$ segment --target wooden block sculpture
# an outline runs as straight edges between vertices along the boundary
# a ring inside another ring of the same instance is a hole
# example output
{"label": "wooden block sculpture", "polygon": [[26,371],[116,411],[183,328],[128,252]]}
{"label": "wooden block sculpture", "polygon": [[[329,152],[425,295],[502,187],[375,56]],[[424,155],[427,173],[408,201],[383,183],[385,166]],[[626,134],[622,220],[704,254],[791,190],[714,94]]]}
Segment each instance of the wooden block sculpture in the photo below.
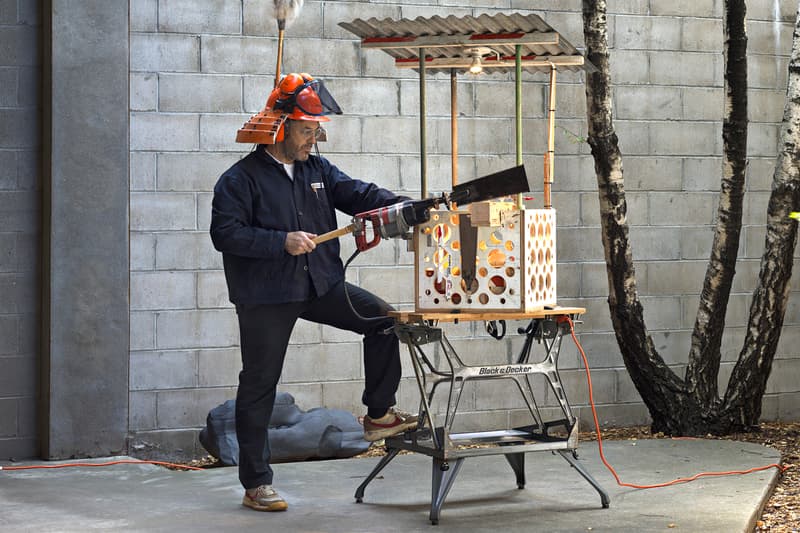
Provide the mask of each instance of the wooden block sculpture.
{"label": "wooden block sculpture", "polygon": [[449,311],[458,310],[503,312],[532,312],[557,303],[556,282],[556,218],[554,209],[517,209],[514,204],[492,202],[482,205],[477,204],[472,210],[434,210],[428,223],[415,227],[415,245],[416,311]]}

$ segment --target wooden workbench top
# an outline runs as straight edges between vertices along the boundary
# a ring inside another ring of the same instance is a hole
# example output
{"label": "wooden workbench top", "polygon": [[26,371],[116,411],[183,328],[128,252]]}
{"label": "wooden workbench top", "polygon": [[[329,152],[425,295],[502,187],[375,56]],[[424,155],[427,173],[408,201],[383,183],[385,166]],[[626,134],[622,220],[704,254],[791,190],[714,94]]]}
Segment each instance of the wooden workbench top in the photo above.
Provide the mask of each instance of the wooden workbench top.
{"label": "wooden workbench top", "polygon": [[495,311],[485,312],[466,311],[456,312],[449,312],[429,311],[425,312],[405,311],[392,311],[387,314],[399,322],[404,323],[421,323],[427,321],[451,322],[460,321],[481,321],[504,320],[526,320],[567,315],[579,315],[585,313],[585,308],[575,307],[564,307],[556,306],[551,308],[530,312],[499,312]]}

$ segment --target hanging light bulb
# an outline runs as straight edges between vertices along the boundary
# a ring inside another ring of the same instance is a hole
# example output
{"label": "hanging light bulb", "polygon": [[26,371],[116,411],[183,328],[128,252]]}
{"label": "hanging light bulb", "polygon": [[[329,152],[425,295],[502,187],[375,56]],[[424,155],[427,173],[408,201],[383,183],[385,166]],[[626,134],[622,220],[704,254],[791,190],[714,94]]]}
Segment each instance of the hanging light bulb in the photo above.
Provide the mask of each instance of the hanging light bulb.
{"label": "hanging light bulb", "polygon": [[480,54],[476,52],[472,56],[472,60],[471,64],[469,68],[469,73],[475,75],[482,73],[483,68]]}
{"label": "hanging light bulb", "polygon": [[471,63],[468,69],[468,73],[475,75],[480,74],[483,70],[482,58],[494,51],[486,47],[475,47],[466,49],[465,51],[471,59]]}

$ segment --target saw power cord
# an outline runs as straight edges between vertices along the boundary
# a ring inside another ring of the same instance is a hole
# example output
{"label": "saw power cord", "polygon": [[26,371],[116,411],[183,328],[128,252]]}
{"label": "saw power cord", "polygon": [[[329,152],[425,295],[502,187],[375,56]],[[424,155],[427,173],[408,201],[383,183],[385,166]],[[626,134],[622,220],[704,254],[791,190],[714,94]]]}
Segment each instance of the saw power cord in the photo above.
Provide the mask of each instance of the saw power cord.
{"label": "saw power cord", "polygon": [[668,482],[648,485],[644,485],[622,482],[620,477],[615,470],[605,458],[599,422],[593,396],[593,390],[590,371],[586,355],[575,334],[572,320],[568,317],[559,318],[559,322],[568,321],[571,336],[580,353],[586,373],[589,402],[591,408],[600,457],[602,462],[611,473],[619,486],[638,489],[648,489],[659,488],[693,481],[702,477],[716,477],[732,475],[741,475],[776,468],[782,473],[791,468],[775,463],[746,470],[717,472],[702,472],[689,477],[678,478]]}
{"label": "saw power cord", "polygon": [[143,460],[117,460],[113,461],[100,463],[71,463],[48,465],[7,466],[0,465],[0,470],[14,471],[19,470],[44,469],[52,469],[74,467],[101,467],[122,464],[150,464],[168,467],[190,470],[205,470],[201,468],[185,465],[159,461]]}

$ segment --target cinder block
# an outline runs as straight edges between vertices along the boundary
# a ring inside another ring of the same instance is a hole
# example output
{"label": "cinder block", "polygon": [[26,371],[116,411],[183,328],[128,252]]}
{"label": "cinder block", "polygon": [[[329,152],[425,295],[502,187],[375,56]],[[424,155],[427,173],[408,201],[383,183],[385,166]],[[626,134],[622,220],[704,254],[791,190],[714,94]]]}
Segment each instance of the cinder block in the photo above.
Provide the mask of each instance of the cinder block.
{"label": "cinder block", "polygon": [[489,429],[498,429],[500,430],[509,428],[509,411],[493,409],[486,411],[469,412],[465,410],[459,410],[455,419],[453,426],[453,432],[460,432],[483,431]]}
{"label": "cinder block", "polygon": [[658,155],[705,155],[718,154],[721,142],[721,125],[717,123],[695,122],[690,123],[682,122],[653,122],[649,123],[650,145],[652,153]]}
{"label": "cinder block", "polygon": [[342,381],[352,380],[363,377],[361,358],[361,346],[357,344],[307,344],[305,345],[290,345],[287,351],[281,382],[288,383]]}
{"label": "cinder block", "polygon": [[650,128],[653,123],[634,121],[619,120],[615,122],[615,128],[618,138],[619,147],[623,156],[630,155],[652,155],[650,151]]}
{"label": "cinder block", "polygon": [[649,62],[648,53],[644,51],[632,51],[615,49],[611,52],[610,61],[610,75],[615,84],[648,84],[650,79],[649,70]]}
{"label": "cinder block", "polygon": [[772,154],[777,154],[779,144],[780,124],[750,123],[748,126],[748,142],[747,149],[748,157],[753,156],[762,156],[766,157]]}
{"label": "cinder block", "polygon": [[[243,0],[243,35],[268,36],[272,37],[277,36],[278,30],[274,14],[273,3],[259,0]],[[323,23],[322,11],[324,6],[326,12],[331,9],[331,5],[321,1],[306,1],[303,5],[300,15],[293,21],[287,24],[286,35],[297,38],[303,37],[320,38]],[[285,69],[281,69],[285,72],[290,72]]]}
{"label": "cinder block", "polygon": [[[509,119],[471,118],[459,120],[458,133],[458,145],[459,153],[468,154],[486,154],[513,153],[514,131],[513,124]],[[438,153],[451,153],[450,128],[446,121],[436,121],[439,142]]]}
{"label": "cinder block", "polygon": [[[617,340],[615,334],[606,332],[604,333],[581,333],[580,338],[580,342],[587,357],[589,365],[592,370],[600,368],[622,368],[624,364]],[[583,368],[582,360],[575,368],[579,369]]]}
{"label": "cinder block", "polygon": [[40,205],[37,197],[39,191],[4,191],[0,190],[0,226],[4,231],[17,232],[30,238],[34,238],[31,232],[33,228],[39,228]]}
{"label": "cinder block", "polygon": [[18,355],[20,350],[18,327],[19,321],[17,316],[3,315],[5,316],[0,316],[0,355]]}
{"label": "cinder block", "polygon": [[733,285],[732,292],[748,293],[752,294],[753,290],[757,285],[760,271],[760,258],[756,259],[743,259],[737,262],[737,270]]}
{"label": "cinder block", "polygon": [[742,223],[746,225],[765,225],[767,221],[767,209],[770,197],[770,193],[764,192],[757,192],[753,191],[746,194],[743,205],[743,214]]}
{"label": "cinder block", "polygon": [[568,228],[570,227],[559,228],[557,229],[558,257],[559,261],[576,261],[601,260],[604,256],[599,228],[576,227]]}
{"label": "cinder block", "polygon": [[[271,59],[275,57],[277,42],[273,39],[250,37],[205,36],[201,37],[202,65],[202,72],[211,73],[250,74],[261,74],[273,72],[274,65]],[[265,58],[271,58],[268,63]],[[289,63],[283,62],[288,67]],[[283,69],[288,72],[287,68]]]}
{"label": "cinder block", "polygon": [[210,229],[213,193],[196,193],[197,209],[197,228],[201,230]]}
{"label": "cinder block", "polygon": [[616,15],[614,19],[613,47],[628,50],[635,49],[662,50],[681,50],[681,19],[673,17],[638,16]]}
{"label": "cinder block", "polygon": [[136,233],[132,232],[130,236],[130,267],[132,271],[143,270],[153,270],[155,267],[155,235],[148,233]]}
{"label": "cinder block", "polygon": [[130,106],[132,111],[156,111],[158,108],[158,79],[156,74],[152,73],[134,73],[130,74]]}
{"label": "cinder block", "polygon": [[[361,399],[364,388],[363,380],[353,380],[349,381],[336,381],[338,382],[324,381],[321,382],[322,395],[322,406],[329,408],[341,409],[357,413],[363,413],[365,409],[362,404]],[[284,387],[304,387],[308,385],[292,384],[280,384],[279,391]]]}
{"label": "cinder block", "polygon": [[680,297],[651,297],[643,296],[642,301],[645,321],[649,330],[652,331],[664,330],[672,332],[680,328],[682,322]]}
{"label": "cinder block", "polygon": [[0,150],[0,190],[12,190],[18,188],[17,179],[17,151],[5,150]]}
{"label": "cinder block", "polygon": [[747,72],[749,89],[760,88],[784,90],[786,88],[788,76],[788,58],[765,55],[752,55],[748,57]]}
{"label": "cinder block", "polygon": [[659,51],[649,52],[650,60],[650,82],[654,84],[663,85],[718,87],[722,85],[722,57],[719,53]]}
{"label": "cinder block", "polygon": [[143,34],[132,33],[130,37],[130,68],[132,72],[142,71],[153,72],[195,72],[200,70],[200,38],[192,35],[164,34],[149,33]]}
{"label": "cinder block", "polygon": [[158,193],[147,192],[143,193],[130,193],[130,224],[131,230],[136,231],[191,230],[196,229],[196,215],[195,196],[190,193]]}
{"label": "cinder block", "polygon": [[14,107],[18,105],[18,78],[19,68],[12,68],[0,67],[0,106],[5,107]]}
{"label": "cinder block", "polygon": [[35,66],[40,63],[39,56],[40,46],[38,41],[39,35],[39,28],[32,26],[18,24],[10,25],[3,25],[3,30],[0,34],[0,50],[3,58],[2,63],[5,66]]}
{"label": "cinder block", "polygon": [[156,401],[157,393],[150,391],[133,391],[130,393],[129,416],[129,426],[132,431],[155,429],[157,427],[156,418]]}
{"label": "cinder block", "polygon": [[768,380],[766,390],[766,394],[775,393],[795,393],[800,392],[800,387],[798,377],[800,377],[800,359],[774,359],[772,367],[772,371]]}
{"label": "cinder block", "polygon": [[763,122],[778,123],[782,121],[783,113],[785,102],[785,92],[774,90],[750,90],[748,93],[748,117],[751,122]]}
{"label": "cinder block", "polygon": [[[426,117],[451,117],[451,97],[450,82],[433,78],[426,80]],[[481,102],[485,105],[489,103],[488,99],[474,98],[473,94],[482,86],[487,84],[468,83],[458,80],[456,97],[457,101],[457,109],[459,117],[478,115],[491,115],[492,105],[489,110],[481,109]],[[399,82],[400,106],[399,110],[401,115],[420,117],[420,92],[419,79]],[[505,98],[498,98],[496,94],[492,97],[492,103],[507,103]],[[511,106],[513,111],[513,94]]]}
{"label": "cinder block", "polygon": [[274,75],[269,76],[243,76],[243,111],[250,113],[256,113],[263,109],[274,84]]}
{"label": "cinder block", "polygon": [[204,270],[215,269],[222,269],[222,255],[213,248],[213,246],[207,230],[202,232],[192,233],[161,233],[156,235],[156,268],[162,270],[191,270],[200,269]]}
{"label": "cinder block", "polygon": [[153,191],[156,187],[156,154],[148,152],[130,152],[130,182],[132,191]]}
{"label": "cinder block", "polygon": [[672,2],[651,2],[650,10],[652,15],[661,15],[685,17],[707,17],[711,16],[719,18],[722,14],[721,9],[721,4],[712,0],[677,0]]}
{"label": "cinder block", "polygon": [[239,341],[238,324],[233,310],[199,310],[197,311],[177,311],[161,312],[156,315],[156,345],[157,349],[221,348],[237,345]]}
{"label": "cinder block", "polygon": [[163,74],[159,76],[158,95],[159,110],[166,112],[222,113],[227,112],[237,113],[242,111],[242,81],[240,76],[194,74]]}
{"label": "cinder block", "polygon": [[238,376],[242,367],[241,356],[239,348],[227,348],[218,350],[208,349],[202,349],[198,351],[198,387],[234,387],[238,386]]}
{"label": "cinder block", "polygon": [[413,277],[414,273],[413,268],[403,267],[396,267],[388,268],[378,267],[376,268],[365,268],[360,271],[360,286],[365,289],[375,293],[388,302],[395,304],[408,304],[413,303],[414,294],[409,288],[413,287]]}
{"label": "cinder block", "polygon": [[18,435],[17,406],[18,401],[14,398],[7,398],[3,399],[0,399],[0,437],[6,438],[9,437],[14,437]]}
{"label": "cinder block", "polygon": [[[420,153],[419,138],[419,120],[411,118],[399,118],[367,117],[362,119],[363,127],[363,151],[378,153],[411,154],[416,154]],[[330,129],[333,133],[333,124]]]}
{"label": "cinder block", "polygon": [[165,352],[134,352],[130,354],[130,387],[132,391],[174,389],[197,387],[197,351],[167,351]]}
{"label": "cinder block", "polygon": [[290,344],[315,344],[321,342],[321,325],[310,321],[299,319],[296,324],[290,338]]}
{"label": "cinder block", "polygon": [[349,76],[360,71],[359,46],[357,42],[338,40],[321,40],[310,38],[297,39],[286,37],[284,56],[284,72],[299,71],[308,72],[317,77],[322,78],[345,75]]}
{"label": "cinder block", "polygon": [[[797,7],[794,2],[782,1],[784,2],[773,3],[769,2],[757,3],[747,6],[747,16],[748,20],[761,20],[773,22],[776,19],[781,22],[795,22]],[[778,11],[776,18],[776,7]]]}
{"label": "cinder block", "polygon": [[[223,172],[237,162],[238,158],[236,154],[222,153],[192,152],[194,153],[159,153],[157,162],[158,190],[163,191],[212,191],[215,184]],[[235,138],[235,132],[229,132],[231,137]],[[247,145],[239,145],[241,149],[246,149]]]}
{"label": "cinder block", "polygon": [[[396,19],[400,18],[401,5],[385,5],[370,3],[366,5],[361,2],[339,1],[324,3],[323,36],[327,39],[350,39],[356,36],[352,33],[339,26],[339,22],[349,22],[357,18],[366,19],[374,17],[380,20],[387,18]],[[312,35],[319,35],[319,25],[317,27]],[[302,15],[305,16],[305,10]]]}
{"label": "cinder block", "polygon": [[[559,372],[566,396],[573,407],[578,406],[588,405],[589,401],[586,374],[584,370],[569,370],[567,371]],[[601,404],[613,403],[616,399],[617,371],[610,369],[597,369],[591,372],[594,396],[594,403]],[[551,391],[548,391],[548,402],[550,395]]]}
{"label": "cinder block", "polygon": [[241,3],[222,0],[159,0],[158,13],[158,28],[160,32],[192,33],[241,34],[242,12]]}
{"label": "cinder block", "polygon": [[652,295],[698,294],[702,286],[706,268],[706,261],[680,261],[678,262],[656,262],[648,263],[648,280],[645,293]]}
{"label": "cinder block", "polygon": [[572,12],[558,11],[549,12],[544,14],[544,20],[557,31],[574,46],[580,48],[584,48],[583,24],[581,10],[577,10]]}
{"label": "cinder block", "polygon": [[[681,49],[685,51],[700,51],[717,52],[723,50],[723,28],[721,19],[705,18],[697,18],[681,17],[682,26]],[[750,17],[749,8],[748,10],[748,20]]]}
{"label": "cinder block", "polygon": [[16,241],[17,243],[16,235],[12,233],[0,233],[0,272],[12,272],[17,270]]}
{"label": "cinder block", "polygon": [[324,343],[338,343],[345,342],[354,343],[361,342],[363,336],[359,334],[345,330],[333,327],[333,326],[322,325],[321,328],[320,340]]}
{"label": "cinder block", "polygon": [[228,291],[223,271],[208,271],[206,272],[198,272],[197,276],[197,281],[198,285],[197,290],[198,300],[197,304],[198,308],[222,308],[233,307],[228,298]]}
{"label": "cinder block", "polygon": [[794,25],[787,23],[776,23],[772,21],[760,21],[750,20],[748,16],[747,27],[747,45],[748,53],[757,54],[763,54],[771,56],[786,56],[790,54],[792,47],[792,34]]}
{"label": "cinder block", "polygon": [[[322,397],[322,391],[323,385],[320,383],[307,383],[303,384],[281,384],[278,388],[278,392],[286,392],[292,395],[297,406],[302,410],[307,411],[314,408],[323,407],[329,408],[331,407],[323,404]],[[344,410],[354,412],[350,408]]]}
{"label": "cinder block", "polygon": [[675,260],[680,259],[680,243],[682,239],[682,228],[671,226],[667,227],[661,226],[633,226],[630,231],[630,237],[635,259],[648,261],[653,260]]}
{"label": "cinder block", "polygon": [[187,309],[196,307],[196,289],[195,272],[169,272],[157,271],[155,272],[132,272],[130,277],[131,281],[131,310],[139,310]]}
{"label": "cinder block", "polygon": [[38,127],[30,125],[36,115],[31,110],[14,108],[0,108],[0,149],[9,148],[29,149],[38,148],[41,142],[38,136]]}
{"label": "cinder block", "polygon": [[[652,421],[647,408],[643,403],[602,405],[597,406],[597,415],[601,429],[608,428],[638,426],[645,426],[650,425]],[[588,431],[594,431],[594,415],[589,407],[577,409],[577,413],[579,418],[579,427]]]}
{"label": "cinder block", "polygon": [[158,15],[158,0],[131,0],[129,4],[130,12],[130,32],[153,32],[157,31]]}
{"label": "cinder block", "polygon": [[162,391],[158,392],[157,399],[157,419],[158,427],[163,429],[196,428],[205,426],[206,419],[209,411],[232,397],[231,390],[224,388],[212,388],[210,389],[197,389]]}
{"label": "cinder block", "polygon": [[133,112],[131,116],[130,136],[131,140],[131,150],[170,151],[191,151],[200,149],[199,128],[199,117],[195,115],[152,113],[145,113]]}
{"label": "cinder block", "polygon": [[236,133],[248,119],[249,117],[245,115],[215,115],[205,114],[200,116],[200,149],[203,151],[217,151],[240,152],[246,149],[247,145],[235,143]]}
{"label": "cinder block", "polygon": [[[525,407],[525,402],[523,397],[514,383],[509,379],[497,379],[492,381],[484,380],[475,380],[469,381],[464,385],[465,389],[472,389],[475,399],[475,408],[479,410],[502,409],[520,409]],[[542,393],[541,401],[544,401],[544,393]],[[436,392],[442,393],[443,389]]]}
{"label": "cinder block", "polygon": [[3,357],[3,372],[0,376],[0,398],[6,398],[26,396],[36,389],[38,377],[37,374],[37,363],[35,357],[26,356]]}
{"label": "cinder block", "polygon": [[680,90],[682,94],[682,117],[687,120],[699,120],[722,121],[725,102],[724,92],[722,88],[710,88],[688,87]]}
{"label": "cinder block", "polygon": [[342,109],[344,113],[351,115],[387,115],[396,116],[400,111],[398,82],[391,80],[378,80],[355,78],[332,78],[325,80],[326,86]]}
{"label": "cinder block", "polygon": [[333,163],[342,171],[353,178],[375,183],[381,187],[394,191],[402,190],[400,179],[400,165],[401,157],[389,154],[372,155],[364,154],[343,154],[335,156]]}
{"label": "cinder block", "polygon": [[[556,109],[555,113],[557,124],[561,119],[568,118],[574,118],[586,120],[586,101],[585,88],[583,84],[577,84],[557,83],[556,104]],[[547,93],[547,87],[543,87],[546,97],[544,116],[549,116],[549,93]]]}
{"label": "cinder block", "polygon": [[683,171],[683,189],[687,191],[698,191],[719,190],[722,168],[722,162],[720,157],[702,157],[700,158],[684,158]]}
{"label": "cinder block", "polygon": [[681,228],[681,236],[680,247],[681,259],[700,260],[709,258],[714,232],[713,226],[706,226],[702,227],[687,227]]}
{"label": "cinder block", "polygon": [[151,312],[130,312],[130,351],[143,350],[155,349],[155,313]]}
{"label": "cinder block", "polygon": [[[427,18],[437,15],[445,18],[451,15],[460,18],[469,15],[475,15],[473,10],[462,5],[456,7],[452,1],[450,6],[437,6],[426,4],[413,5],[405,4],[400,4],[401,14],[401,18],[414,19],[421,16]],[[363,15],[359,18],[365,18]]]}
{"label": "cinder block", "polygon": [[[325,124],[325,128],[328,133],[328,138],[327,142],[319,144],[319,148],[322,155],[330,158],[329,154],[340,153],[345,153],[350,154],[365,151],[362,145],[362,139],[366,131],[362,123],[363,118],[344,116],[334,116],[331,121]],[[383,154],[392,152],[388,146],[382,146],[374,152]]]}
{"label": "cinder block", "polygon": [[661,193],[655,192],[650,195],[651,210],[650,215],[650,223],[656,225],[703,225],[712,224],[716,211],[717,195],[713,193]]}
{"label": "cinder block", "polygon": [[615,97],[617,116],[621,119],[631,119],[635,120],[656,119],[674,120],[681,118],[681,92],[679,88],[645,86],[625,86],[616,88]]}
{"label": "cinder block", "polygon": [[23,107],[39,109],[41,98],[41,74],[40,67],[36,66],[32,67],[23,66],[18,68],[18,104]]}
{"label": "cinder block", "polygon": [[681,190],[682,184],[682,159],[675,157],[624,157],[624,164],[625,189],[628,191]]}

